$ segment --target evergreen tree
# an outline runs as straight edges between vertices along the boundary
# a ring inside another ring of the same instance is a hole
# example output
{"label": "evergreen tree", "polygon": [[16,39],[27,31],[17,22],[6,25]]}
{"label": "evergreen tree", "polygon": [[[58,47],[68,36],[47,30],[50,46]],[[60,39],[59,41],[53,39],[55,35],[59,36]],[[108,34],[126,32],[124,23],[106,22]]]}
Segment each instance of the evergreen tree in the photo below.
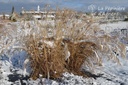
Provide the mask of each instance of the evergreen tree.
{"label": "evergreen tree", "polygon": [[14,12],[14,5],[12,8],[12,15]]}

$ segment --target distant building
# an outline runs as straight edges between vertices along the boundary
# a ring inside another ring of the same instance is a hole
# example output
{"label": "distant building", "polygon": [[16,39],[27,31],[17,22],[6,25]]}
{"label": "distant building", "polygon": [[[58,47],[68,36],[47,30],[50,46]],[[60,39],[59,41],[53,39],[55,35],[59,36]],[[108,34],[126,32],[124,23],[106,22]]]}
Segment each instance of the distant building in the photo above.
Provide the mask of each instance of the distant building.
{"label": "distant building", "polygon": [[2,14],[1,16],[0,14],[0,19],[9,19],[10,15],[6,14]]}
{"label": "distant building", "polygon": [[50,19],[52,20],[56,18],[55,17],[56,12],[54,11],[42,11],[40,10],[40,6],[37,6],[37,10],[31,11],[25,11],[23,7],[22,8],[21,14],[24,15],[29,15],[30,17],[30,15],[34,18],[39,20],[43,19],[47,19],[45,18]]}

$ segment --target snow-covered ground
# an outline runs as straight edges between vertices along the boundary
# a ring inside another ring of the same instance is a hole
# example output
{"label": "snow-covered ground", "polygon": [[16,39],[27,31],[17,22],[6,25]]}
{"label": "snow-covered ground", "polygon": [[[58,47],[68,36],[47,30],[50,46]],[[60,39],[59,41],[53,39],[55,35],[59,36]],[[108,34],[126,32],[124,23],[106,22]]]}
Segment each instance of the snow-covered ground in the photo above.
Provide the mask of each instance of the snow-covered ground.
{"label": "snow-covered ground", "polygon": [[[106,59],[103,60],[103,66],[101,67],[96,67],[96,68],[93,74],[90,74],[94,77],[90,78],[83,78],[85,77],[75,75],[71,73],[64,73],[62,79],[55,80],[51,80],[44,78],[39,78],[36,80],[32,80],[27,77],[29,76],[24,76],[22,75],[24,74],[23,67],[23,63],[27,56],[27,53],[24,51],[18,51],[14,53],[10,56],[6,55],[5,54],[0,57],[0,76],[0,85],[43,85],[41,84],[48,85],[128,85],[128,46],[126,47],[127,51],[126,58],[121,59],[119,55],[120,62],[121,60],[121,65],[119,65],[111,61],[106,61]],[[103,29],[107,30],[106,28],[110,26],[113,29],[108,30],[108,32],[117,28],[123,29],[121,28],[127,28],[128,22],[116,22],[118,23],[114,23],[104,24],[100,26]],[[30,68],[28,67],[27,66],[27,71],[28,75],[29,75]]]}
{"label": "snow-covered ground", "polygon": [[114,34],[120,38],[122,40],[120,41],[126,44],[128,44],[128,22],[123,22],[119,21],[121,22],[117,22],[102,24],[100,24],[100,28],[105,31],[105,32],[109,34],[109,33]]}
{"label": "snow-covered ground", "polygon": [[43,82],[44,85],[76,85],[76,84],[79,85],[127,85],[128,83],[128,52],[127,55],[127,59],[122,59],[120,58],[122,66],[116,64],[111,61],[105,61],[104,59],[103,67],[99,67],[95,69],[95,75],[98,75],[94,78],[83,78],[82,76],[78,76],[73,74],[66,73],[62,74],[64,75],[62,79],[60,80],[49,80],[44,78],[40,78],[34,81],[30,79],[26,78],[28,77],[23,77],[23,62],[25,59],[26,52],[22,51],[17,53],[9,59],[6,55],[1,56],[1,62],[0,62],[2,66],[1,69],[2,67],[1,71],[2,73],[0,77],[0,85],[12,85],[10,84],[17,85],[42,85],[39,83]]}
{"label": "snow-covered ground", "polygon": [[128,29],[128,22],[115,22],[111,23],[101,24],[100,27],[102,29],[109,33],[113,31],[115,30],[113,29]]}

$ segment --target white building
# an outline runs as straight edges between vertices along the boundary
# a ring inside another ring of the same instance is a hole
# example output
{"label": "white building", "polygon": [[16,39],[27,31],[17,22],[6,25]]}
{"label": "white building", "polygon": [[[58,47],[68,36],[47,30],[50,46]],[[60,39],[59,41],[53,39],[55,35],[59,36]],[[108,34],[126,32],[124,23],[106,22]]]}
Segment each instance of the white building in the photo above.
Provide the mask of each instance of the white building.
{"label": "white building", "polygon": [[40,10],[40,6],[37,6],[37,10],[35,11],[25,11],[23,7],[22,8],[21,14],[23,15],[27,14],[25,15],[31,15],[36,19],[40,20],[43,19],[47,19],[45,18],[49,19],[53,19],[51,20],[55,19],[55,16],[56,12],[54,11],[42,11]]}

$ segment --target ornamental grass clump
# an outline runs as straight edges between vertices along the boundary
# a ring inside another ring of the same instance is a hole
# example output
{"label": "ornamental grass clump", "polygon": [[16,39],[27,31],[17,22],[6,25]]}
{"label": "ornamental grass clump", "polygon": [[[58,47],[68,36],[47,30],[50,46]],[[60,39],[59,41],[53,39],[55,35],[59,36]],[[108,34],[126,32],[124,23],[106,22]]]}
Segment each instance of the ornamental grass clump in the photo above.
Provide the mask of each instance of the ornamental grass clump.
{"label": "ornamental grass clump", "polygon": [[[31,34],[28,39],[25,43],[27,51],[30,56],[31,67],[32,69],[31,78],[35,79],[39,77],[39,73],[43,75],[43,77],[55,79],[61,77],[64,72],[69,72],[73,73],[77,75],[87,76],[82,69],[86,70],[85,67],[87,67],[92,70],[94,70],[96,65],[97,66],[102,66],[102,60],[105,56],[109,59],[107,60],[112,60],[120,64],[120,62],[117,54],[118,54],[123,57],[125,56],[125,47],[119,40],[116,36],[112,36],[109,34],[107,34],[96,25],[95,24],[93,18],[87,17],[76,17],[78,14],[75,12],[70,10],[64,9],[66,10],[57,10],[56,15],[56,17],[54,21],[54,25],[50,26],[48,26],[47,21],[48,21],[46,18],[46,22],[45,26],[41,24],[42,23],[37,24],[38,30],[39,32],[32,31]],[[50,32],[52,35],[49,37],[49,29],[53,29]]]}
{"label": "ornamental grass clump", "polygon": [[[42,73],[43,77],[50,78],[57,78],[61,76],[61,74],[65,72],[66,70],[65,65],[66,67],[66,63],[64,57],[65,59],[64,49],[62,45],[61,44],[61,40],[56,41],[55,44],[56,45],[58,46],[52,47],[50,46],[44,42],[44,39],[40,40],[42,39],[38,40],[32,40],[34,39],[30,40],[27,43],[28,49],[27,49],[29,54],[30,54],[31,57],[30,58],[31,66],[33,70],[32,69],[31,77],[34,79],[38,78],[40,73],[41,75]],[[38,41],[40,42],[37,42]]]}
{"label": "ornamental grass clump", "polygon": [[119,57],[119,56],[124,57],[125,57],[125,45],[121,43],[119,39],[115,36],[106,33],[98,27],[99,26],[95,23],[95,19],[94,19],[89,16],[83,16],[74,11],[66,9],[62,10],[57,9],[55,19],[50,21],[47,17],[45,20],[39,21],[36,20],[32,21],[23,21],[19,22],[19,26],[13,34],[12,41],[15,40],[18,42],[15,44],[13,41],[13,44],[15,45],[20,42],[20,46],[15,46],[12,48],[19,48],[26,51],[28,54],[28,58],[32,69],[31,74],[30,76],[34,79],[40,78],[39,77],[40,73],[43,77],[53,79],[60,78],[64,72],[68,72],[73,73],[77,75],[81,75],[87,77],[86,73],[82,69],[86,70],[85,67],[87,67],[91,70],[94,70],[96,66],[102,66],[102,60],[103,58],[107,58],[108,60],[112,60],[120,64]]}

